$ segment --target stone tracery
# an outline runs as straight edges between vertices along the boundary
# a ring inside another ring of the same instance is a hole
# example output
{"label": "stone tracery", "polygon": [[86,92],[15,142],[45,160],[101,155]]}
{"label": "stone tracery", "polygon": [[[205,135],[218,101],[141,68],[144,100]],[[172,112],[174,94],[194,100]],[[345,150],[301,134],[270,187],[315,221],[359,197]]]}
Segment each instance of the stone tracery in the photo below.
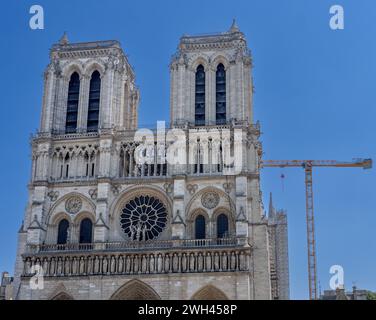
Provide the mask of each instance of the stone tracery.
{"label": "stone tracery", "polygon": [[123,230],[132,240],[145,241],[153,239],[158,237],[166,227],[167,219],[167,211],[165,205],[156,197],[145,195],[147,196],[140,196],[130,200],[123,208],[120,217],[121,226]]}

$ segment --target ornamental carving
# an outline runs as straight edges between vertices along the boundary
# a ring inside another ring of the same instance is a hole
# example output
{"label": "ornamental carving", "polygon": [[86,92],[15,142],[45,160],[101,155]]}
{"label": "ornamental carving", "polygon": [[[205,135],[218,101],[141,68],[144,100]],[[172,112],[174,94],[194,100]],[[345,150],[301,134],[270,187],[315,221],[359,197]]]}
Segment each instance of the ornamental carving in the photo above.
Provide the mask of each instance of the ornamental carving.
{"label": "ornamental carving", "polygon": [[187,187],[188,192],[189,190],[190,195],[193,195],[196,191],[198,187],[198,185],[196,184],[188,184]]}
{"label": "ornamental carving", "polygon": [[92,200],[96,200],[97,198],[97,189],[90,189],[88,192]]}
{"label": "ornamental carving", "polygon": [[164,186],[166,193],[170,195],[173,193],[173,184],[171,183],[165,183]]}
{"label": "ornamental carving", "polygon": [[203,194],[201,198],[201,202],[204,207],[208,209],[212,209],[216,207],[218,205],[219,201],[219,196],[217,193],[213,192],[208,192],[204,194]]}
{"label": "ornamental carving", "polygon": [[67,212],[71,214],[75,214],[79,212],[81,210],[82,206],[82,201],[80,197],[76,196],[71,196],[66,202],[65,207]]}
{"label": "ornamental carving", "polygon": [[57,191],[49,191],[51,192],[47,192],[49,193],[47,194],[51,201],[53,202],[57,200],[59,196],[59,192]]}

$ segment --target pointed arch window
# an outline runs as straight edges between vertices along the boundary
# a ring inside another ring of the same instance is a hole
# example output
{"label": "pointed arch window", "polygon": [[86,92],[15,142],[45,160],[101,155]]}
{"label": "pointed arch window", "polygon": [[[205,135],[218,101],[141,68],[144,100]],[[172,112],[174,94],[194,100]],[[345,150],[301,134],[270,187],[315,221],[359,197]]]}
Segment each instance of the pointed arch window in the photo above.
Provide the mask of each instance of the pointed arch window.
{"label": "pointed arch window", "polygon": [[200,126],[205,125],[205,73],[203,65],[199,65],[196,70],[195,83],[195,124],[196,126]]}
{"label": "pointed arch window", "polygon": [[198,215],[195,220],[195,239],[205,239],[206,237],[206,224],[205,217],[202,215]]}
{"label": "pointed arch window", "polygon": [[216,124],[225,124],[226,122],[226,72],[223,64],[219,64],[217,67],[216,76]]}
{"label": "pointed arch window", "polygon": [[98,71],[94,71],[92,74],[90,82],[89,97],[88,113],[87,124],[87,131],[89,132],[93,132],[98,130],[99,116],[100,98],[100,94],[101,82],[100,74]]}
{"label": "pointed arch window", "polygon": [[66,219],[64,219],[60,221],[58,225],[58,233],[57,244],[66,244],[68,239],[68,235],[69,223]]}
{"label": "pointed arch window", "polygon": [[228,217],[224,214],[220,214],[217,218],[217,238],[224,238],[228,237]]}
{"label": "pointed arch window", "polygon": [[91,243],[92,241],[92,221],[88,218],[86,218],[82,220],[80,224],[80,234],[79,243]]}
{"label": "pointed arch window", "polygon": [[71,76],[69,83],[68,92],[67,108],[66,117],[66,133],[75,133],[77,129],[78,109],[79,101],[80,81],[79,76],[77,72],[74,72]]}

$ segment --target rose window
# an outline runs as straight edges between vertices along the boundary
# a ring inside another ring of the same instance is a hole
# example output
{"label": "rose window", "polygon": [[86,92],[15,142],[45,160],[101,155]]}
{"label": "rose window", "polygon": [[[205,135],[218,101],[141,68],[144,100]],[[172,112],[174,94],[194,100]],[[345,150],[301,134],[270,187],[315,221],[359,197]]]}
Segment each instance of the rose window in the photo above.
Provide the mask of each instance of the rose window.
{"label": "rose window", "polygon": [[158,237],[162,232],[166,226],[167,222],[167,211],[165,206],[158,198],[151,196],[137,196],[125,204],[121,212],[120,219],[120,224],[124,233],[133,240],[144,241],[150,240]]}

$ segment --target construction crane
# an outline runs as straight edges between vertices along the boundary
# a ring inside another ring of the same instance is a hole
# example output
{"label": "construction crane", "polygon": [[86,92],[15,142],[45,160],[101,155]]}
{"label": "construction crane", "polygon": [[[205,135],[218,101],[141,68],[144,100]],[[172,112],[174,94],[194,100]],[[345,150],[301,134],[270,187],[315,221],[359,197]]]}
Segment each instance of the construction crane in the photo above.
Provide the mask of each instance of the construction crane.
{"label": "construction crane", "polygon": [[372,168],[372,159],[356,159],[350,162],[346,162],[333,160],[261,160],[261,167],[277,167],[281,168],[288,167],[302,167],[305,171],[306,201],[306,218],[307,236],[308,258],[308,270],[309,292],[310,301],[311,300],[317,299],[317,280],[316,257],[315,232],[314,225],[314,212],[313,197],[312,174],[312,168],[315,167],[360,167],[364,169],[368,169]]}

